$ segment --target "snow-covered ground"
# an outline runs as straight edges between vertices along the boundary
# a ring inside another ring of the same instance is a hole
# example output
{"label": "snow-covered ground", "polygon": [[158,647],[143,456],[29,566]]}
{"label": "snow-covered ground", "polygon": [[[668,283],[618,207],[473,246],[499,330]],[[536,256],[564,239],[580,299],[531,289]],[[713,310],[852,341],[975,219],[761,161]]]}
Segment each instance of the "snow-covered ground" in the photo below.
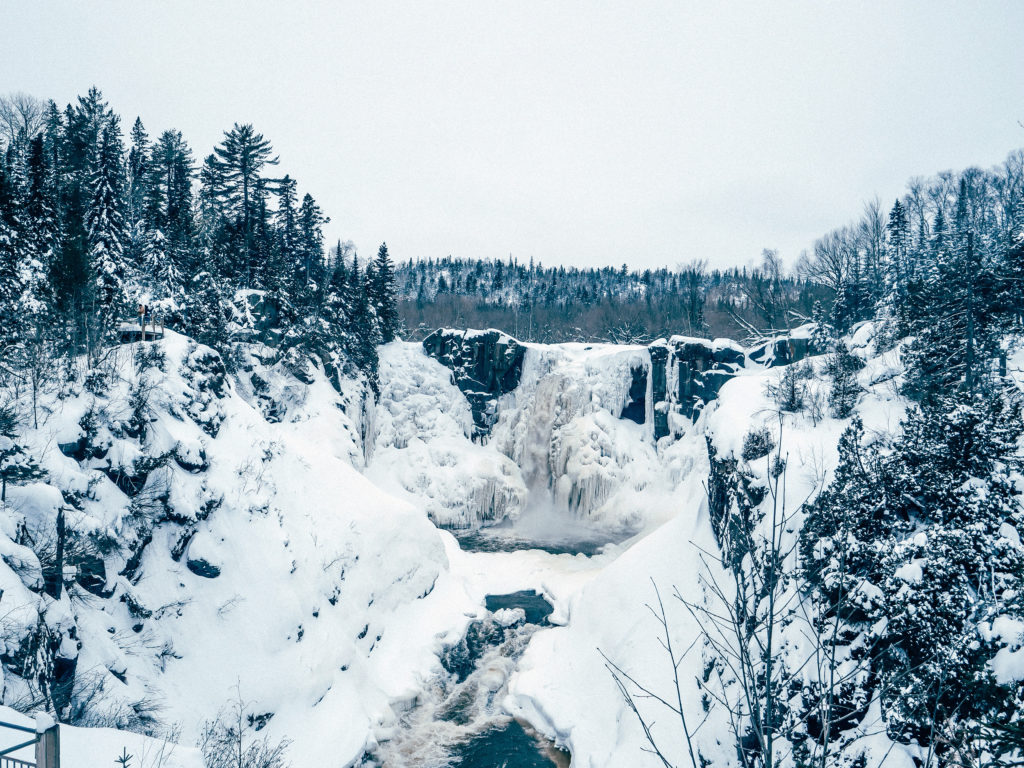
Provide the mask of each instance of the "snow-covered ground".
{"label": "snow-covered ground", "polygon": [[[765,393],[782,371],[750,365],[728,382],[695,424],[655,444],[649,412],[643,425],[621,418],[634,368],[650,364],[648,348],[607,345],[527,345],[520,385],[499,402],[499,417],[486,444],[473,443],[471,409],[447,370],[415,344],[396,342],[381,348],[381,400],[366,408],[355,392],[337,393],[317,370],[301,380],[257,349],[223,383],[208,350],[168,331],[163,369],[138,367],[125,351],[105,392],[46,399],[39,427],[25,437],[49,473],[49,482],[11,488],[0,531],[0,582],[8,612],[7,646],[29,638],[40,620],[61,638],[61,657],[76,661],[78,679],[100,687],[110,717],[148,702],[164,723],[181,724],[181,744],[193,745],[203,723],[240,695],[254,716],[269,715],[264,734],[289,739],[292,764],[348,766],[380,740],[407,738],[410,726],[429,738],[430,718],[409,717],[442,673],[438,654],[461,639],[471,621],[485,618],[485,596],[535,589],[553,603],[553,625],[530,634],[520,660],[492,681],[501,712],[523,718],[573,754],[573,766],[657,766],[606,667],[602,654],[663,693],[671,678],[648,607],[656,585],[666,599],[675,645],[690,650],[683,671],[684,710],[699,729],[701,752],[718,766],[735,761],[721,713],[706,717],[696,682],[703,665],[693,618],[669,594],[700,594],[701,551],[715,549],[706,503],[707,436],[721,455],[738,452],[752,426],[779,425],[778,410]],[[40,564],[18,531],[51,532],[62,503],[71,528],[111,543],[105,556],[106,582],[98,595],[72,584],[57,601],[39,592]],[[786,495],[793,508],[822,486],[836,460],[836,441],[846,423],[805,413],[785,416],[781,432],[791,468]],[[506,520],[521,538],[605,536],[610,543],[593,557],[529,549],[509,552],[465,552],[453,535],[434,526],[466,527]],[[903,412],[892,378],[898,368],[891,354],[871,359],[859,377],[866,390],[859,407],[868,432],[893,430]],[[137,471],[140,457],[166,457],[130,498],[110,477]],[[144,379],[150,391],[143,432],[130,428],[129,393]],[[681,729],[661,716],[658,734],[682,762]],[[24,700],[32,693],[20,678],[4,679],[4,701]],[[83,437],[103,450],[84,458],[64,454]],[[869,330],[853,340],[867,356]]]}
{"label": "snow-covered ground", "polygon": [[[131,758],[129,765],[145,768],[203,768],[202,754],[196,748],[113,728],[82,728],[64,725],[60,727],[61,768],[94,768],[98,765],[116,765],[115,759],[127,753]],[[0,706],[0,721],[25,728],[37,728],[37,721],[9,707]],[[32,739],[32,734],[0,726],[0,751]],[[32,745],[10,753],[9,757],[29,762],[35,762],[35,749]]]}

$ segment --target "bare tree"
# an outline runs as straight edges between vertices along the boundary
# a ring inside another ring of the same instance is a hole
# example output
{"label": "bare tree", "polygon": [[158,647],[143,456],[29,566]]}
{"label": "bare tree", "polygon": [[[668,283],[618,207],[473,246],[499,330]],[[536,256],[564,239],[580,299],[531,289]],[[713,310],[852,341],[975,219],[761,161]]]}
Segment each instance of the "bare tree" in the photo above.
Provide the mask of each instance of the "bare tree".
{"label": "bare tree", "polygon": [[769,336],[781,330],[786,323],[788,302],[783,283],[785,277],[783,261],[777,250],[771,249],[763,249],[761,264],[752,277],[748,295],[749,304],[761,321],[758,335]]}
{"label": "bare tree", "polygon": [[221,712],[215,720],[205,723],[200,739],[199,744],[207,768],[287,768],[288,764],[285,755],[289,742],[285,740],[274,742],[265,734],[261,736],[257,734],[266,722],[250,712],[250,705],[242,698],[240,683],[236,688],[236,696]]}
{"label": "bare tree", "polygon": [[[784,567],[796,545],[786,539],[792,516],[786,504],[786,458],[782,452],[781,423],[777,449],[762,457],[767,463],[767,487],[751,494],[750,483],[738,476],[736,459],[725,459],[717,465],[710,443],[712,470],[707,491],[712,520],[720,552],[699,551],[703,568],[700,579],[705,599],[697,601],[675,589],[673,595],[694,618],[708,658],[710,673],[702,688],[709,698],[707,710],[716,705],[725,713],[741,765],[745,768],[773,768],[789,757],[778,750],[786,729],[785,705],[793,673],[783,662],[782,628],[794,617],[798,590],[793,589],[791,573]],[[659,641],[672,667],[675,702],[657,694],[605,656],[606,664],[627,704],[641,725],[648,743],[647,751],[657,756],[665,768],[677,768],[661,748],[653,731],[653,720],[640,709],[639,702],[649,698],[669,710],[679,720],[692,766],[702,762],[692,739],[697,729],[685,719],[679,669],[690,648],[680,653],[673,647],[666,613],[656,586],[657,608],[647,606],[661,626]]]}
{"label": "bare tree", "polygon": [[849,227],[843,227],[830,232],[815,242],[812,255],[801,259],[797,266],[798,274],[805,279],[812,280],[837,292],[846,281],[850,273],[852,257],[855,255],[854,236]]}
{"label": "bare tree", "polygon": [[8,145],[20,139],[28,139],[35,135],[44,125],[46,105],[43,101],[23,92],[14,92],[0,98],[0,133]]}
{"label": "bare tree", "polygon": [[867,273],[866,277],[871,286],[872,295],[876,296],[881,293],[885,278],[886,256],[886,218],[883,212],[879,199],[876,197],[864,204],[862,217],[857,226],[857,238],[864,255],[864,266]]}

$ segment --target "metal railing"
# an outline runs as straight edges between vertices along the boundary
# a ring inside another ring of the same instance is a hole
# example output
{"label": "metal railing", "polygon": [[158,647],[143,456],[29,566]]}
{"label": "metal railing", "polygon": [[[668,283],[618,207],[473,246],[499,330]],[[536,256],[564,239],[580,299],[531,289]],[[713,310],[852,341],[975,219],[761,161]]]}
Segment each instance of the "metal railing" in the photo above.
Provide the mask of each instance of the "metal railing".
{"label": "metal railing", "polygon": [[10,754],[31,746],[35,746],[39,740],[40,737],[35,728],[13,724],[4,721],[0,721],[0,729],[6,729],[31,734],[32,738],[10,747],[8,747],[0,751],[0,768],[38,768],[35,762],[26,761],[18,758],[10,757]]}
{"label": "metal railing", "polygon": [[[0,753],[0,768],[60,768],[59,725],[31,727],[0,721],[0,733],[5,729],[31,735],[31,737],[20,743],[3,749]],[[34,746],[35,760],[31,761],[10,756],[14,753]]]}

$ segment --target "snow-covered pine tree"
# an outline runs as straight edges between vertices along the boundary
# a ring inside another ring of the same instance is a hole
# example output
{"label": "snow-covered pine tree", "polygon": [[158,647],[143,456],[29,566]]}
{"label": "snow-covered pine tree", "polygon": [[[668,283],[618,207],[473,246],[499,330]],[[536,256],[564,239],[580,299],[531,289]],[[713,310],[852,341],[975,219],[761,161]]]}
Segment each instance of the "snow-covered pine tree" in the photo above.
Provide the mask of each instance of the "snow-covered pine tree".
{"label": "snow-covered pine tree", "polygon": [[28,166],[28,181],[29,187],[26,211],[28,222],[28,236],[31,243],[31,258],[22,265],[22,279],[24,290],[21,302],[22,310],[28,314],[36,325],[41,324],[53,308],[53,294],[50,277],[59,244],[60,231],[57,216],[53,174],[50,168],[43,134],[38,134],[30,144]]}
{"label": "snow-covered pine tree", "polygon": [[350,324],[352,348],[348,351],[357,368],[368,376],[371,386],[377,392],[377,373],[378,357],[376,348],[382,339],[375,310],[371,304],[369,293],[373,272],[372,265],[368,265],[366,274],[360,272],[357,258],[353,256],[353,263],[348,275],[351,306]]}
{"label": "snow-covered pine tree", "polygon": [[[1022,430],[1018,397],[1000,392],[986,398],[962,391],[909,409],[902,434],[890,450],[865,443],[863,426],[856,420],[840,441],[840,461],[832,482],[810,508],[801,535],[801,558],[808,584],[828,605],[842,604],[840,643],[866,667],[856,686],[842,694],[854,708],[880,697],[888,735],[905,743],[913,740],[943,754],[967,748],[979,725],[1009,717],[1021,692],[1015,686],[998,686],[987,663],[995,651],[983,633],[984,622],[1016,609],[1007,601],[1024,587],[1024,559],[1018,545],[1002,534],[1005,523],[1020,530],[1024,517],[1011,473],[1017,464],[1016,446]],[[841,594],[836,593],[840,561],[847,578]],[[857,647],[879,649],[869,654],[856,654]]]}
{"label": "snow-covered pine tree", "polygon": [[215,277],[209,272],[201,272],[193,277],[183,300],[183,315],[184,331],[198,341],[221,350],[227,342],[227,318],[224,307],[223,292]]}
{"label": "snow-covered pine tree", "polygon": [[256,249],[253,237],[253,198],[262,169],[268,165],[277,165],[278,159],[273,153],[271,142],[255,130],[251,124],[236,124],[230,130],[225,132],[224,139],[214,150],[213,161],[218,173],[218,183],[212,191],[220,200],[226,212],[234,219],[235,229],[240,237],[242,253],[240,274],[244,275],[246,287],[251,287]]}
{"label": "snow-covered pine tree", "polygon": [[832,347],[832,341],[833,335],[831,326],[828,322],[828,318],[822,302],[819,300],[814,302],[811,315],[811,320],[814,325],[811,335],[811,344],[814,354],[821,354]]}
{"label": "snow-covered pine tree", "polygon": [[282,264],[291,269],[302,268],[302,264],[297,264],[296,253],[298,242],[297,213],[297,183],[288,174],[277,183],[277,190],[278,200],[275,221],[281,254]]}
{"label": "snow-covered pine tree", "polygon": [[91,180],[92,195],[86,218],[88,241],[98,326],[98,337],[102,338],[112,331],[125,302],[125,266],[123,261],[125,236],[123,212],[123,184],[120,130],[115,116],[101,132]]}
{"label": "snow-covered pine tree", "polygon": [[18,310],[18,303],[23,291],[19,256],[21,248],[17,222],[17,202],[15,192],[8,173],[6,160],[0,156],[0,358],[4,357],[9,350],[22,342],[24,331],[23,321]]}
{"label": "snow-covered pine tree", "polygon": [[828,356],[827,369],[831,379],[830,396],[830,405],[833,417],[843,419],[847,418],[853,413],[861,390],[857,382],[856,374],[864,365],[863,361],[858,357],[852,354],[842,339],[836,341],[832,353]]}
{"label": "snow-covered pine tree", "polygon": [[394,268],[389,255],[386,243],[382,243],[373,265],[373,272],[370,284],[382,340],[386,343],[394,340],[397,332],[398,316],[395,300],[395,289]]}
{"label": "snow-covered pine tree", "polygon": [[0,503],[6,502],[8,484],[19,484],[43,478],[46,474],[22,443],[18,441],[19,434],[17,413],[11,404],[0,404]]}
{"label": "snow-covered pine tree", "polygon": [[[196,264],[192,255],[194,227],[193,214],[192,182],[194,167],[192,151],[179,130],[165,130],[154,145],[151,163],[155,186],[159,187],[162,197],[162,214],[160,226],[169,243],[168,253],[173,265],[163,270],[163,281],[167,284],[167,276],[173,272],[181,274]],[[175,293],[180,290],[180,281],[174,288]]]}
{"label": "snow-covered pine tree", "polygon": [[326,277],[325,270],[322,226],[330,220],[325,216],[313,197],[307,193],[303,197],[299,212],[299,231],[298,254],[306,280],[301,296],[297,294],[297,301],[310,303],[317,299],[312,295],[316,290],[321,290]]}
{"label": "snow-covered pine tree", "polygon": [[129,150],[126,168],[126,179],[127,191],[125,211],[126,225],[130,232],[144,231],[145,227],[139,226],[146,217],[146,206],[149,196],[148,191],[150,180],[149,166],[150,162],[150,140],[141,119],[137,116],[130,134],[131,146]]}
{"label": "snow-covered pine tree", "polygon": [[922,287],[904,300],[915,303],[902,314],[912,319],[909,329],[915,336],[907,351],[905,393],[918,400],[944,395],[954,388],[963,387],[973,392],[980,386],[986,386],[991,376],[990,362],[999,352],[999,339],[1007,308],[1000,305],[999,299],[1006,281],[1013,278],[1006,274],[1006,259],[983,259],[970,223],[966,184],[961,180],[954,231],[946,236],[943,222],[937,218],[934,248],[934,266],[926,269]]}

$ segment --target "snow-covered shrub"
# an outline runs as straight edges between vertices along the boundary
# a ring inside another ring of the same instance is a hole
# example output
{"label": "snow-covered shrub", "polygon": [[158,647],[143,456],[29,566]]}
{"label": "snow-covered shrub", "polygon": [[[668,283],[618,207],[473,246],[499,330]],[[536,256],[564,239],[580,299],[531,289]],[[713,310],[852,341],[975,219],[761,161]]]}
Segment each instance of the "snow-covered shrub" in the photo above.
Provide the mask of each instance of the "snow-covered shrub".
{"label": "snow-covered shrub", "polygon": [[135,350],[135,354],[134,361],[136,369],[140,372],[150,368],[154,368],[162,372],[166,371],[166,354],[162,345],[158,342],[151,342],[153,343],[138,344]]}
{"label": "snow-covered shrub", "polygon": [[83,386],[86,391],[95,396],[100,397],[106,394],[110,385],[109,377],[106,371],[96,368],[87,371],[83,380]]}
{"label": "snow-covered shrub", "polygon": [[769,384],[767,388],[769,396],[774,400],[781,411],[793,413],[799,412],[805,409],[808,390],[807,380],[813,377],[813,369],[808,363],[794,363],[785,367],[778,384]]}
{"label": "snow-covered shrub", "polygon": [[763,457],[769,454],[775,446],[775,441],[771,431],[767,425],[755,428],[747,432],[744,438],[743,446],[741,456],[744,461],[750,462]]}
{"label": "snow-covered shrub", "polygon": [[858,357],[852,354],[844,342],[840,340],[836,343],[834,352],[828,357],[827,370],[832,382],[830,390],[830,403],[832,415],[838,418],[847,418],[852,414],[861,390],[856,378],[856,373],[864,367],[864,362]]}

